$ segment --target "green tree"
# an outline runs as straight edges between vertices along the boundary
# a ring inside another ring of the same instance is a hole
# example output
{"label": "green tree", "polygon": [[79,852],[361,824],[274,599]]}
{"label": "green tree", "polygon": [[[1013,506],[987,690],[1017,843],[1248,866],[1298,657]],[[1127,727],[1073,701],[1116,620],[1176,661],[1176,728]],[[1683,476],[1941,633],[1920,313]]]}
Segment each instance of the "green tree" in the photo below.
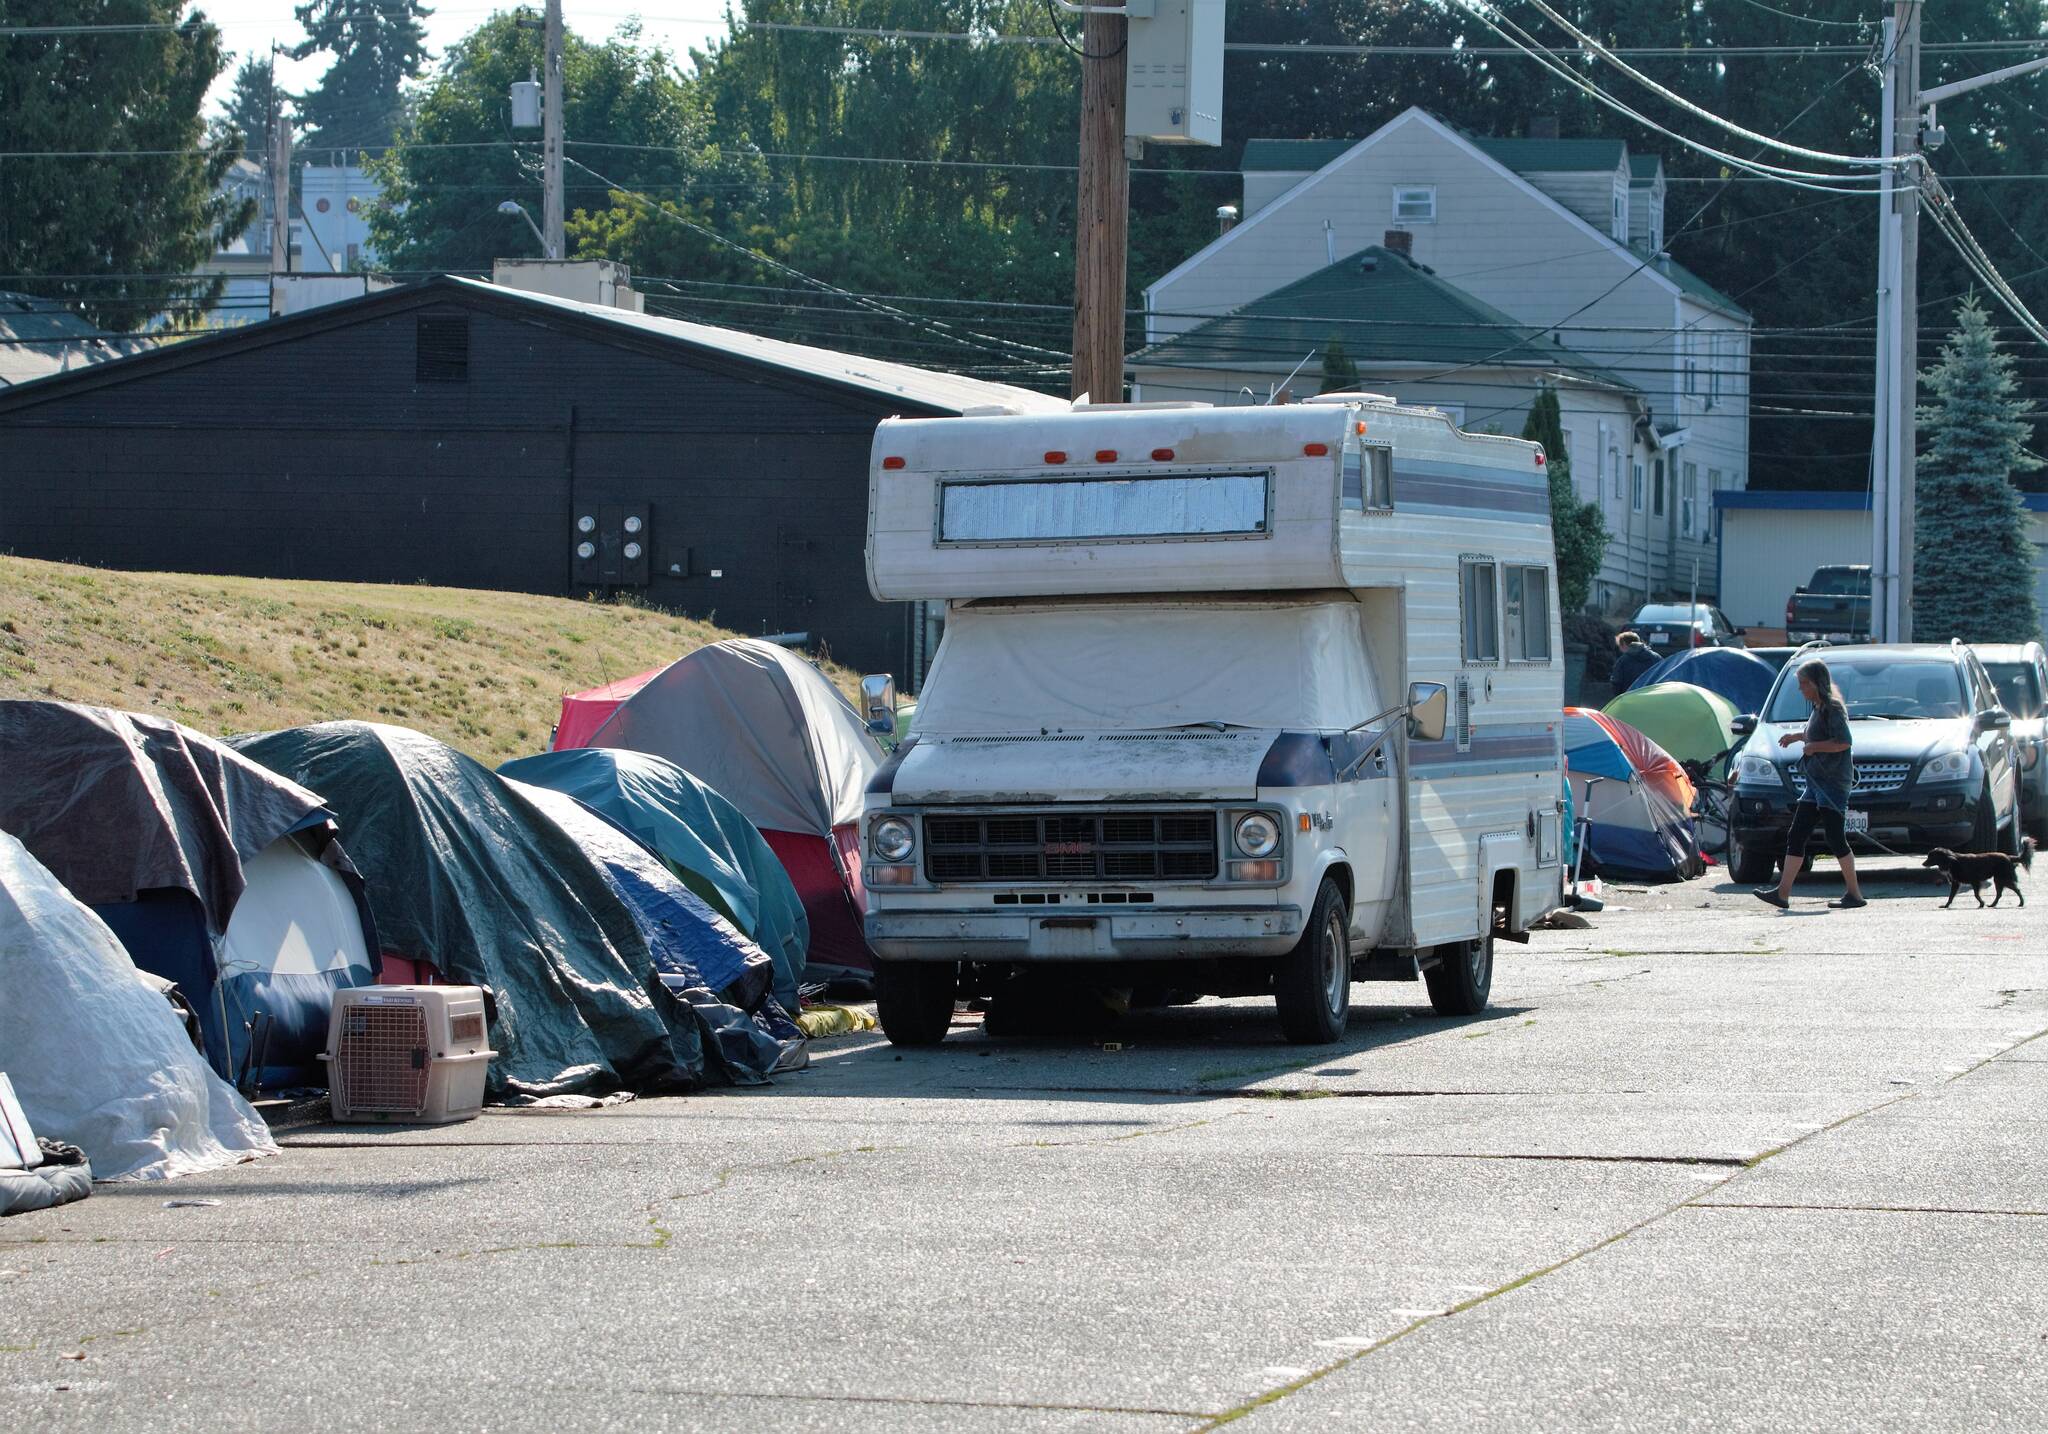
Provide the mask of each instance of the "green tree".
{"label": "green tree", "polygon": [[1561,407],[1556,389],[1546,384],[1533,402],[1521,436],[1542,444],[1546,460],[1561,612],[1568,617],[1585,610],[1610,537],[1598,502],[1580,501],[1573,486],[1570,461],[1561,424]]}
{"label": "green tree", "polygon": [[[7,279],[7,287],[61,300],[110,330],[134,330],[168,309],[182,310],[217,297],[225,281],[191,276],[217,246],[239,235],[254,218],[257,206],[220,195],[218,188],[241,149],[238,136],[210,135],[201,111],[207,90],[228,64],[217,28],[196,13],[180,21],[181,0],[73,0],[72,4],[8,2],[0,11],[7,22],[76,26],[79,32],[0,37],[0,149],[56,153],[0,160],[0,272],[27,277]],[[153,24],[177,27],[159,30],[114,28]]]}
{"label": "green tree", "polygon": [[1333,335],[1324,347],[1320,393],[1324,394],[1357,390],[1360,379],[1356,363],[1349,359],[1340,338]]}
{"label": "green tree", "polygon": [[2036,639],[2042,627],[2034,596],[2033,550],[2025,508],[2012,477],[2043,466],[2026,448],[2029,427],[2011,356],[1999,351],[1989,317],[1973,295],[1957,311],[1957,325],[1943,345],[1939,362],[1920,376],[1934,399],[1917,413],[1927,444],[1917,485],[1913,601],[1915,632],[1921,641],[2022,642]]}
{"label": "green tree", "polygon": [[405,118],[403,86],[421,74],[428,58],[423,20],[433,13],[415,0],[310,0],[293,11],[308,37],[289,51],[294,60],[324,53],[334,58],[316,86],[297,98],[298,117],[307,130],[299,145],[308,152],[337,151],[350,153],[389,144]]}
{"label": "green tree", "polygon": [[270,56],[250,56],[236,70],[232,89],[224,107],[223,123],[240,136],[242,156],[258,163],[266,162],[270,140],[272,119],[285,97],[276,92],[274,69]]}

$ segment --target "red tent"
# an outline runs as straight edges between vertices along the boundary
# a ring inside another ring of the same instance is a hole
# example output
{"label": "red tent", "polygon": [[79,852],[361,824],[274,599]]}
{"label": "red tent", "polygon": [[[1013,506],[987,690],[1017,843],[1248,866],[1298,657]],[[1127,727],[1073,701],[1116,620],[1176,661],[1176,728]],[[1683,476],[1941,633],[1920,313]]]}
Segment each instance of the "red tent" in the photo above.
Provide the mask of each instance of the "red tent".
{"label": "red tent", "polygon": [[590,745],[590,739],[618,707],[665,669],[656,668],[584,691],[565,695],[551,750],[579,748]]}

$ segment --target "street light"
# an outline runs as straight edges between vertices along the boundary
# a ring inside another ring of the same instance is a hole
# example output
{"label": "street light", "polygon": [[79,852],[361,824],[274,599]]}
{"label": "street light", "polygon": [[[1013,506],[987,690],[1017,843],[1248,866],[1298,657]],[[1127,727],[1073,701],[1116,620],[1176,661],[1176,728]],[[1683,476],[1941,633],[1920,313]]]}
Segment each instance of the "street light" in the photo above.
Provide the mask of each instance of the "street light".
{"label": "street light", "polygon": [[547,247],[545,239],[529,212],[520,203],[507,199],[498,206],[498,213],[507,215],[516,214],[522,217],[537,239],[541,242],[543,254],[546,254]]}

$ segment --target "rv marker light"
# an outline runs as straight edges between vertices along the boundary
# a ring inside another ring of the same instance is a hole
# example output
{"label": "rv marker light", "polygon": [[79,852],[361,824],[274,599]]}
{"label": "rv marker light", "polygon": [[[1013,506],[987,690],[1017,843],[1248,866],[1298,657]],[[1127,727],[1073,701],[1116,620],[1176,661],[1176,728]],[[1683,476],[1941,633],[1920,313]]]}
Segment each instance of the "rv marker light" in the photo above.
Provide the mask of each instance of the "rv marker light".
{"label": "rv marker light", "polygon": [[1319,457],[1326,456],[1329,450],[1326,444],[1318,442],[1312,442],[1304,445],[1303,451],[1305,456],[1312,457]]}
{"label": "rv marker light", "polygon": [[1045,463],[1051,465],[1065,463],[1067,456],[1064,451],[1047,451],[1043,456]]}
{"label": "rv marker light", "polygon": [[1167,462],[1173,461],[1175,456],[1173,448],[1158,448],[1151,451],[1151,457],[1154,461]]}
{"label": "rv marker light", "polygon": [[906,465],[906,460],[900,456],[885,456],[882,461],[882,467],[886,470],[903,470]]}
{"label": "rv marker light", "polygon": [[1095,454],[1095,461],[1104,464],[1117,462],[1118,452],[1114,450],[1098,450]]}

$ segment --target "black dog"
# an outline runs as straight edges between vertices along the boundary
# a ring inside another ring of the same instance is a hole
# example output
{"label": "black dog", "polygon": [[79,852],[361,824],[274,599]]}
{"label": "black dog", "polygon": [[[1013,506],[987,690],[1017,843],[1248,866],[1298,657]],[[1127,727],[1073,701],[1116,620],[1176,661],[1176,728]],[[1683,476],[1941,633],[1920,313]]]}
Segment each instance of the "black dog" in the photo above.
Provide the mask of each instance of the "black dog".
{"label": "black dog", "polygon": [[1996,907],[2006,889],[2013,890],[2022,908],[2026,902],[2018,884],[2018,869],[2022,867],[2030,871],[2035,842],[2030,837],[2022,842],[2022,854],[2018,858],[2002,853],[1959,854],[1946,848],[1936,848],[1925,858],[1924,867],[1942,870],[1952,885],[1943,909],[1948,909],[1961,888],[1966,884],[1971,888],[1979,906],[1985,907],[1980,888],[1986,881],[1994,884],[1994,897],[1989,906]]}

